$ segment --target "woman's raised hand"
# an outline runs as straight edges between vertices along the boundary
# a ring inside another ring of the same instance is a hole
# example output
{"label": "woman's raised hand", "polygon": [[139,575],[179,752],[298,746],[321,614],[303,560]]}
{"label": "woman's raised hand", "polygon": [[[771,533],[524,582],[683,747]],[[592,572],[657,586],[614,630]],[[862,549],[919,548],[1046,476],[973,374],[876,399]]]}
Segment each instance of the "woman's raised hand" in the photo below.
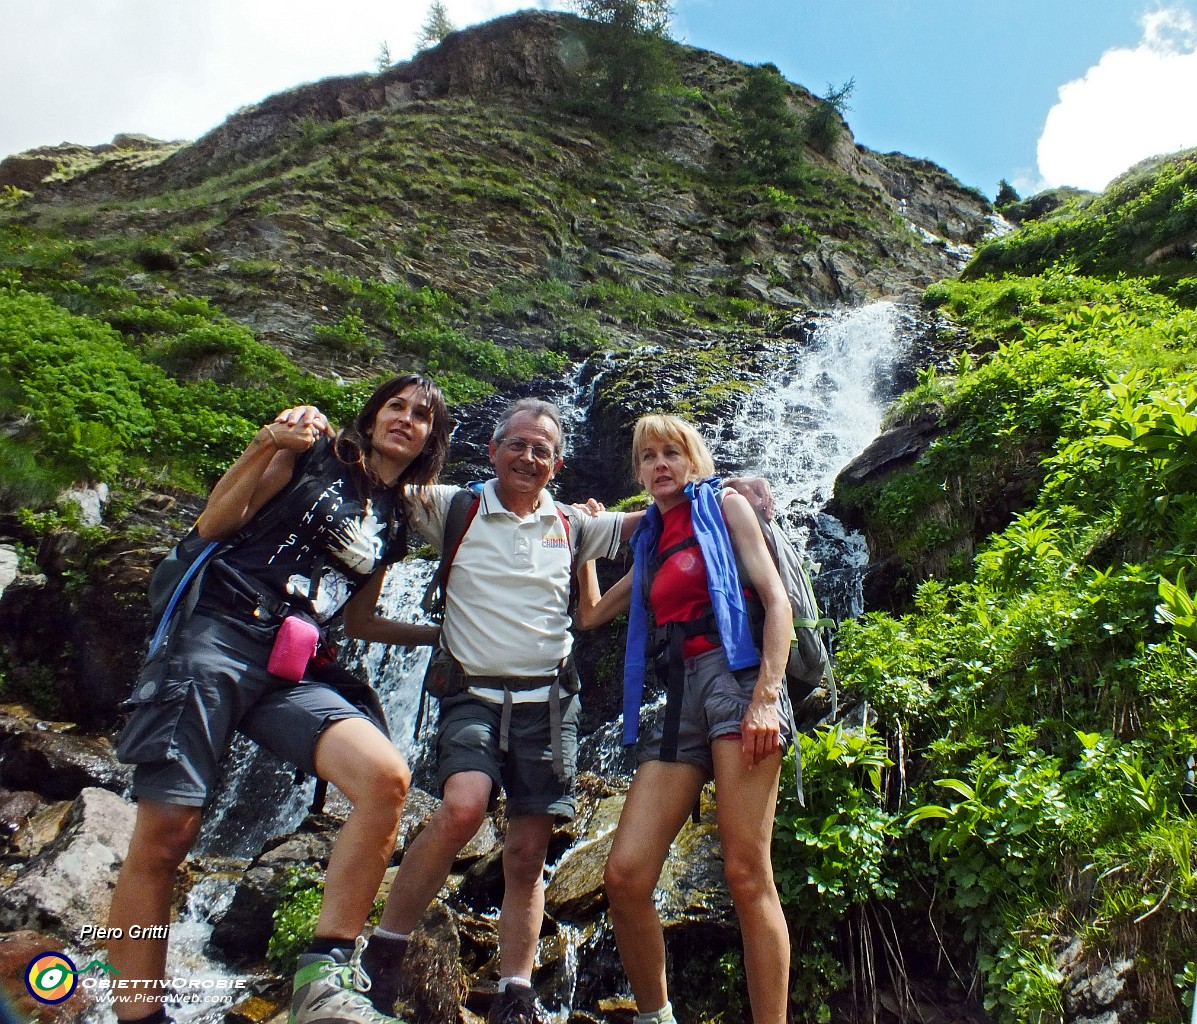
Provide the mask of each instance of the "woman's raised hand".
{"label": "woman's raised hand", "polygon": [[289,426],[309,426],[314,428],[313,440],[322,433],[331,437],[336,436],[336,431],[331,425],[328,419],[317,407],[309,405],[301,405],[286,409],[279,413],[274,423]]}

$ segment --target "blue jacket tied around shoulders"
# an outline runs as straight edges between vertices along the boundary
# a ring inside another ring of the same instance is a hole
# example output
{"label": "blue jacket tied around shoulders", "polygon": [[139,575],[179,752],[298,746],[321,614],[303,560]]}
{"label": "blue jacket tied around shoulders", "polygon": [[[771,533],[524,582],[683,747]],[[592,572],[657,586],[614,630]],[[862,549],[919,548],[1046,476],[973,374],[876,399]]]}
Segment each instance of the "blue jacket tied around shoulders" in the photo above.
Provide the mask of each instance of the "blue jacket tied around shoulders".
{"label": "blue jacket tied around shoulders", "polygon": [[[744,595],[731,542],[723,516],[717,492],[719,480],[714,477],[688,483],[684,492],[692,504],[691,515],[694,533],[705,564],[712,607],[722,647],[731,670],[735,671],[760,664],[760,656],[752,640]],[[655,504],[650,506],[630,541],[634,557],[633,580],[624,668],[624,745],[633,745],[637,740],[647,658],[648,624],[646,583],[649,563],[655,556],[662,529],[662,516]]]}

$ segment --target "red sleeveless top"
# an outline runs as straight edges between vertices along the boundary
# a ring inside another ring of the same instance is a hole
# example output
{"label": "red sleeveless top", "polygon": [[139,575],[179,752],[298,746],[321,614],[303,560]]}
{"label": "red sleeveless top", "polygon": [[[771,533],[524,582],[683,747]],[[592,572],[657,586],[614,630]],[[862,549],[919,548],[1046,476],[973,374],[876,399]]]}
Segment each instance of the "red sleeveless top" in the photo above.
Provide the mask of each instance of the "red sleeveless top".
{"label": "red sleeveless top", "polygon": [[[706,567],[700,547],[696,543],[668,557],[660,567],[652,581],[649,599],[657,624],[688,621],[705,615],[711,608]],[[662,515],[662,530],[657,549],[658,553],[694,536],[690,500],[685,500]],[[683,649],[684,657],[693,657],[720,646],[703,635],[685,638]]]}

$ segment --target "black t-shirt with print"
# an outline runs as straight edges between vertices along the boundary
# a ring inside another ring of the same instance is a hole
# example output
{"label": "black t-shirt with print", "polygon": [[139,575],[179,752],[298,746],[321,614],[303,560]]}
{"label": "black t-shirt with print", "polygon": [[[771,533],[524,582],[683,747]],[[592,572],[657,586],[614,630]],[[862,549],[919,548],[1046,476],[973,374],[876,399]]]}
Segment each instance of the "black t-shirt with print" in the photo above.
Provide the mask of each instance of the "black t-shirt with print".
{"label": "black t-shirt with print", "polygon": [[[407,551],[402,509],[396,509],[396,487],[369,486],[369,496],[363,500],[354,479],[357,472],[337,459],[330,439],[322,438],[297,460],[292,482],[261,510],[220,559],[239,573],[254,580],[264,593],[305,606],[309,596],[321,624],[334,616],[380,568],[400,560]],[[309,594],[312,574],[320,576],[318,590]],[[255,524],[270,522],[269,529],[255,529]]]}

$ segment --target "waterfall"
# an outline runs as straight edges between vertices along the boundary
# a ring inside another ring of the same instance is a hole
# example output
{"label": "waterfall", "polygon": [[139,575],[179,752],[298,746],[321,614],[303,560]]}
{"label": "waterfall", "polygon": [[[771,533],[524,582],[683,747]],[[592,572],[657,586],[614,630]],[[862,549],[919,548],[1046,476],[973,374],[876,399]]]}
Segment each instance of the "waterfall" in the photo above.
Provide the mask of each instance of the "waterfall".
{"label": "waterfall", "polygon": [[830,314],[813,332],[808,344],[789,353],[775,371],[771,385],[753,394],[742,406],[730,428],[730,439],[717,445],[717,463],[740,465],[745,473],[764,476],[771,481],[779,517],[797,548],[825,567],[815,580],[823,603],[838,618],[860,614],[859,584],[868,556],[863,537],[847,531],[821,509],[831,497],[835,478],[879,433],[885,409],[893,398],[895,372],[906,354],[909,314],[891,302],[879,302]]}

